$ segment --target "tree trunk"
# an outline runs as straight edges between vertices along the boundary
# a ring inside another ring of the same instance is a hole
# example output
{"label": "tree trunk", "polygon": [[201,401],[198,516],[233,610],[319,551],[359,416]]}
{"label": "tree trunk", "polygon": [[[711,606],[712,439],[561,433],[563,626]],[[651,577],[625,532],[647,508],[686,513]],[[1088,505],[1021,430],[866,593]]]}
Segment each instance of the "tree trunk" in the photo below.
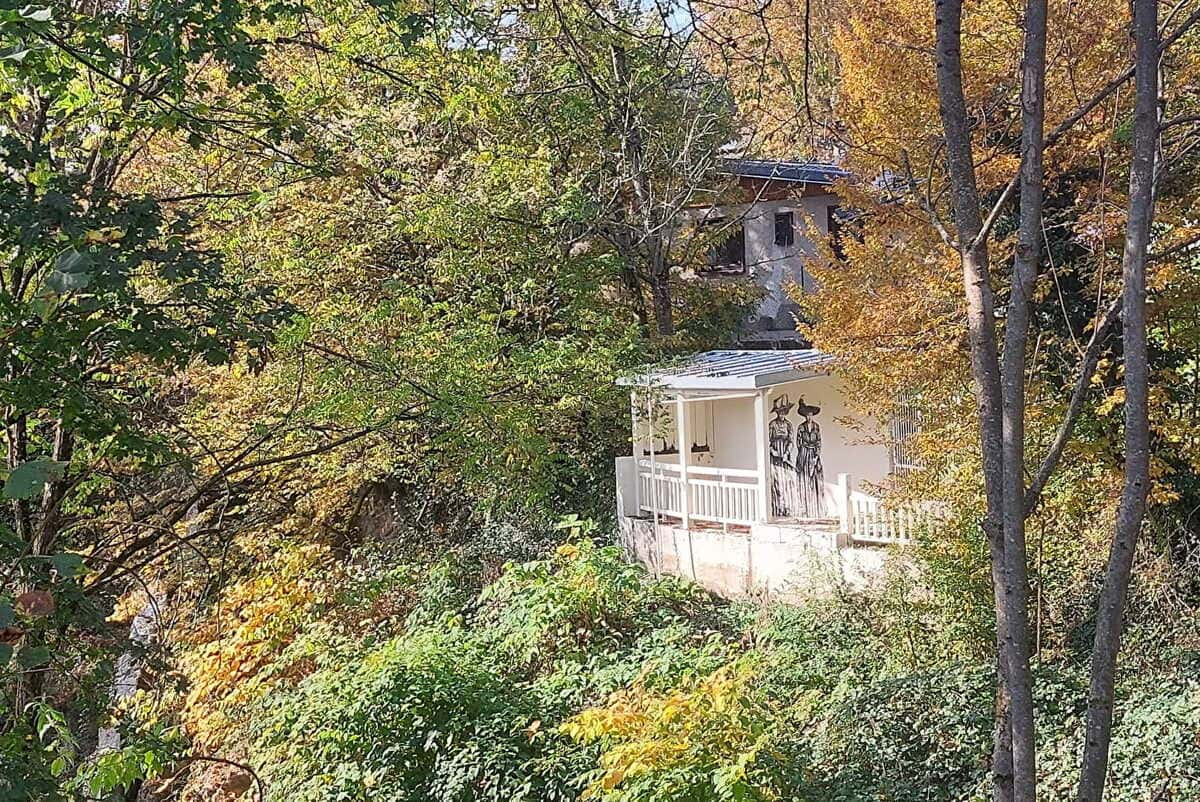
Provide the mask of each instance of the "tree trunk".
{"label": "tree trunk", "polygon": [[669,281],[669,275],[654,275],[652,281],[652,291],[653,309],[657,333],[662,336],[672,336],[675,332],[673,322]]}
{"label": "tree trunk", "polygon": [[674,333],[669,277],[670,271],[665,252],[661,222],[646,164],[645,149],[641,129],[628,99],[633,90],[632,79],[624,49],[615,44],[610,47],[613,74],[616,84],[615,91],[621,98],[614,111],[614,124],[619,133],[623,157],[629,171],[628,178],[633,188],[634,219],[641,222],[641,247],[645,254],[651,290],[653,313],[658,334],[666,337]]}
{"label": "tree trunk", "polygon": [[1156,0],[1133,0],[1133,34],[1135,42],[1135,111],[1128,219],[1123,258],[1123,300],[1122,323],[1125,366],[1125,450],[1124,481],[1104,583],[1099,602],[1090,673],[1090,687],[1083,757],[1077,799],[1081,802],[1101,802],[1106,781],[1113,717],[1115,672],[1123,627],[1123,618],[1135,550],[1145,512],[1149,481],[1148,359],[1146,313],[1146,264],[1154,206],[1155,160],[1159,130],[1158,111],[1158,17]]}
{"label": "tree trunk", "polygon": [[[6,464],[10,471],[27,461],[29,447],[27,417],[22,413],[10,410],[7,417],[6,432],[7,449]],[[13,718],[23,715],[27,706],[41,695],[43,683],[41,671],[18,668],[13,679]],[[10,500],[10,510],[17,539],[24,544],[25,557],[39,556],[35,540],[33,516],[28,500],[19,498]],[[23,572],[18,572],[17,588],[22,591],[33,589],[32,577]],[[27,633],[21,636],[22,647],[29,646],[31,635]]]}
{"label": "tree trunk", "polygon": [[999,664],[999,650],[997,656],[997,686],[994,707],[994,722],[991,770],[993,785],[993,802],[1011,802],[1013,791],[1012,737],[1010,711],[1010,702],[1002,668]]}
{"label": "tree trunk", "polygon": [[[1011,734],[1004,733],[1004,715],[998,715],[993,747],[994,798],[999,802],[1034,800],[1036,790],[1033,720],[1027,657],[1015,674],[1018,681],[1014,687],[1011,654],[1010,623],[1016,608],[1005,549],[1005,417],[988,252],[972,155],[971,123],[963,90],[961,56],[962,0],[936,0],[936,47],[939,108],[947,149],[947,158],[966,303],[972,375],[978,408],[982,466],[987,509],[983,527],[989,544],[995,605],[1000,682],[998,710],[1009,714]],[[1006,772],[1011,767],[1011,784]]]}
{"label": "tree trunk", "polygon": [[1036,718],[1032,695],[1028,603],[1029,592],[1025,524],[1025,375],[1032,297],[1039,269],[1042,231],[1046,12],[1046,0],[1029,0],[1026,4],[1021,100],[1022,130],[1018,239],[1014,257],[1010,295],[1006,311],[1003,355],[1001,366],[1003,477],[1003,538],[1004,542],[1003,601],[1006,622],[1005,647],[1012,733],[1013,799],[1019,801],[1036,799]]}

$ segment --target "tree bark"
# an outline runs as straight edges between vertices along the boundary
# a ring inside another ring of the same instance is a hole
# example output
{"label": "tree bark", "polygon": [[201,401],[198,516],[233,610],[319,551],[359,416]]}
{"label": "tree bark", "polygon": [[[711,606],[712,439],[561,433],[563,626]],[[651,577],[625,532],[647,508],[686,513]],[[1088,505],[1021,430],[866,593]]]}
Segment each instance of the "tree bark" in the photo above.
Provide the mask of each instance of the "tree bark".
{"label": "tree bark", "polygon": [[675,333],[673,321],[671,299],[669,285],[669,276],[653,276],[651,288],[652,292],[653,310],[657,333],[662,336],[670,336]]}
{"label": "tree bark", "polygon": [[988,539],[996,617],[998,676],[996,730],[993,743],[993,794],[997,802],[1033,800],[1036,790],[1032,709],[1027,656],[1016,674],[1019,683],[1013,688],[1010,649],[1014,641],[1010,633],[1014,596],[1005,548],[1005,416],[987,243],[973,161],[971,141],[971,122],[963,89],[961,54],[962,0],[936,0],[936,66],[940,114],[946,141],[947,159],[966,303],[972,376],[978,408],[982,467],[987,510],[982,526]]}
{"label": "tree bark", "polygon": [[664,336],[675,334],[670,296],[670,272],[665,253],[661,222],[647,168],[641,128],[635,118],[629,98],[633,91],[632,78],[624,49],[615,44],[609,48],[616,87],[614,91],[622,98],[615,106],[614,123],[618,130],[623,156],[628,168],[635,211],[634,218],[640,221],[642,242],[646,255],[647,269],[651,290],[653,314],[658,334]]}
{"label": "tree bark", "polygon": [[991,771],[993,784],[993,802],[1011,802],[1013,791],[1012,735],[1010,711],[1010,700],[999,662],[999,650],[997,660],[997,684],[994,707],[994,723]]}
{"label": "tree bark", "polygon": [[1032,693],[1028,605],[1029,592],[1025,524],[1025,374],[1032,302],[1040,261],[1040,242],[1042,238],[1045,63],[1047,12],[1045,0],[1026,1],[1021,100],[1022,122],[1019,223],[1010,293],[1005,318],[1004,349],[1001,361],[1004,567],[1005,647],[1012,733],[1013,799],[1019,802],[1036,799],[1036,724]]}
{"label": "tree bark", "polygon": [[1158,17],[1156,0],[1133,0],[1133,35],[1135,43],[1135,108],[1128,219],[1123,258],[1122,328],[1125,363],[1125,450],[1124,481],[1104,583],[1098,606],[1096,632],[1093,646],[1085,740],[1077,799],[1081,802],[1101,802],[1106,780],[1113,719],[1115,674],[1136,544],[1144,518],[1149,483],[1150,433],[1148,411],[1148,358],[1146,312],[1146,266],[1155,197],[1155,161],[1159,131],[1158,110]]}

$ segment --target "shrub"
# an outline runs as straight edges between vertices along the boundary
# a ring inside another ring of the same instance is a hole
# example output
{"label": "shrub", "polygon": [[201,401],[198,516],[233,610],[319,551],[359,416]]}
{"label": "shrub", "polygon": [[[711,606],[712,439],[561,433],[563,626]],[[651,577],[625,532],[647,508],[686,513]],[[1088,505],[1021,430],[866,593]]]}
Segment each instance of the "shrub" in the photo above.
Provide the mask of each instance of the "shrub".
{"label": "shrub", "polygon": [[750,660],[742,659],[726,665],[707,676],[666,692],[653,692],[640,683],[614,694],[605,704],[579,713],[562,725],[561,730],[582,743],[598,743],[603,747],[598,770],[583,796],[613,802],[684,802],[688,800],[760,800],[778,798],[778,789],[765,751],[773,716],[754,689],[755,674]]}
{"label": "shrub", "polygon": [[560,657],[578,658],[590,651],[604,651],[628,642],[635,635],[669,623],[691,602],[703,610],[706,599],[695,587],[675,579],[648,580],[643,569],[629,563],[617,546],[598,546],[590,538],[562,544],[546,559],[506,567],[505,573],[481,595],[479,608],[473,622],[493,639],[496,648],[510,659],[532,667]]}
{"label": "shrub", "polygon": [[[1110,802],[1140,802],[1147,799],[1184,800],[1200,798],[1200,685],[1195,676],[1166,676],[1153,683],[1142,683],[1125,688],[1116,708],[1106,799]],[[1049,734],[1049,744],[1041,760],[1041,794],[1047,798],[1070,797],[1077,781],[1083,722],[1081,709]]]}
{"label": "shrub", "polygon": [[296,692],[275,700],[257,737],[260,760],[276,798],[297,802],[364,800],[466,802],[569,799],[575,795],[570,776],[547,775],[548,764],[539,761],[548,738],[539,732],[540,713],[532,696],[500,675],[491,665],[487,654],[459,629],[419,629],[390,641],[340,669],[317,672],[302,683]]}
{"label": "shrub", "polygon": [[811,764],[812,774],[795,776],[796,781],[817,799],[839,802],[851,800],[898,800],[928,802],[963,799],[984,779],[991,740],[993,683],[992,671],[982,667],[947,666],[940,669],[872,681],[842,691],[826,701],[816,720],[804,725],[805,733],[785,746],[799,764]]}

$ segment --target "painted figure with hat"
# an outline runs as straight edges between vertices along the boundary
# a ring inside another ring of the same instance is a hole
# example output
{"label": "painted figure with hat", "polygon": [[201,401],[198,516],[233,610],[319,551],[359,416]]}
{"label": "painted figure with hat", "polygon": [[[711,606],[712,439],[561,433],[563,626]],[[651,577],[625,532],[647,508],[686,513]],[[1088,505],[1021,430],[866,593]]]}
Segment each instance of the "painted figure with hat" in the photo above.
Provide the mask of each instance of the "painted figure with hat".
{"label": "painted figure with hat", "polygon": [[795,514],[798,493],[797,476],[793,459],[793,424],[786,418],[794,407],[785,393],[773,399],[772,407],[774,417],[768,424],[768,437],[771,471],[771,515],[777,517],[789,517]]}
{"label": "painted figure with hat", "polygon": [[825,516],[823,466],[821,456],[821,433],[815,417],[820,411],[820,407],[806,404],[802,397],[796,410],[802,419],[796,428],[796,451],[795,470],[797,479],[799,503],[796,514],[808,518],[821,518]]}

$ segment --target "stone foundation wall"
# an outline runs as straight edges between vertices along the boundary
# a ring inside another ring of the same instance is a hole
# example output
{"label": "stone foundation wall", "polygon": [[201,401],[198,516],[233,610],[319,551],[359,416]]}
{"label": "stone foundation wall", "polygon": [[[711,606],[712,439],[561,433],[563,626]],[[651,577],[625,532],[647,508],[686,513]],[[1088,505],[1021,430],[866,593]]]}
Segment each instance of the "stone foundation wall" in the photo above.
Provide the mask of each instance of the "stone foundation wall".
{"label": "stone foundation wall", "polygon": [[882,575],[889,554],[885,549],[848,546],[835,524],[814,523],[801,526],[755,525],[750,532],[725,532],[714,529],[682,529],[645,518],[619,517],[621,542],[628,555],[657,575],[674,575],[690,579],[710,591],[727,598],[794,601],[828,594],[839,585],[861,590]]}

